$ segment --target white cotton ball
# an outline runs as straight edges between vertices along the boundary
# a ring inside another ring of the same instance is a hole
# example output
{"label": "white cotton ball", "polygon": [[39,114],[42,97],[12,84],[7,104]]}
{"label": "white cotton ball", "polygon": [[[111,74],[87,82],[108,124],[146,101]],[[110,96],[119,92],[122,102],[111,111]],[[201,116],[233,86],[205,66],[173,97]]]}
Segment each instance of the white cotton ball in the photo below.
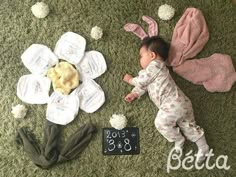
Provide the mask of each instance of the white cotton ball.
{"label": "white cotton ball", "polygon": [[15,118],[24,118],[25,117],[27,112],[27,108],[23,105],[17,104],[19,105],[17,105],[13,107],[12,108],[11,114],[12,113],[14,117]]}
{"label": "white cotton ball", "polygon": [[158,10],[158,15],[160,19],[164,20],[168,20],[172,19],[175,13],[175,9],[171,6],[167,4],[163,4],[165,5],[161,5]]}
{"label": "white cotton ball", "polygon": [[103,32],[103,31],[100,27],[96,26],[91,29],[91,33],[90,34],[93,39],[97,40],[101,38],[102,38]]}
{"label": "white cotton ball", "polygon": [[127,123],[127,120],[125,116],[121,114],[113,114],[111,118],[110,119],[110,123],[113,128],[120,130],[126,127]]}
{"label": "white cotton ball", "polygon": [[31,10],[35,17],[40,18],[45,18],[49,13],[49,8],[47,4],[43,2],[38,2],[32,6],[31,9]]}

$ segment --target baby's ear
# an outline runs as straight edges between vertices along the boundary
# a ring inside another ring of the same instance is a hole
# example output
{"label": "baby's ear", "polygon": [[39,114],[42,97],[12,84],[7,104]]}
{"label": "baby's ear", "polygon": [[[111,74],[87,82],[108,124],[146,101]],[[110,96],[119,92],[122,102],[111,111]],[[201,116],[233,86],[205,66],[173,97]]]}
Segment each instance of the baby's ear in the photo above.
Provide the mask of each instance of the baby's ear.
{"label": "baby's ear", "polygon": [[155,59],[160,56],[158,55],[154,52],[151,52],[151,55],[152,59]]}

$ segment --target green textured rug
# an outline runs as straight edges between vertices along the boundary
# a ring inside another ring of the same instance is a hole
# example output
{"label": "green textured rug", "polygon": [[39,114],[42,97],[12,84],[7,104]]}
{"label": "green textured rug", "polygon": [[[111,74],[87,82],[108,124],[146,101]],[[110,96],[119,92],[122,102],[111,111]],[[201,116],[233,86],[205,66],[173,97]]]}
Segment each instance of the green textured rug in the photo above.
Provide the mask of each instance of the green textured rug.
{"label": "green textured rug", "polygon": [[[1,0],[0,5],[0,91],[1,95],[0,100],[1,121],[0,126],[0,177],[7,177],[19,176],[24,177],[96,177],[162,177],[170,176],[193,177],[197,176],[206,177],[232,177],[236,176],[236,85],[228,93],[209,93],[201,86],[194,85],[172,73],[174,80],[192,101],[198,124],[203,127],[209,144],[214,150],[215,156],[210,164],[215,163],[216,157],[220,155],[228,155],[227,165],[231,166],[230,170],[216,169],[209,170],[205,168],[201,170],[194,168],[188,171],[182,168],[167,173],[167,157],[174,144],[169,143],[155,130],[154,119],[158,110],[149,99],[147,95],[131,104],[125,103],[124,96],[133,88],[122,82],[123,75],[128,72],[135,75],[139,71],[138,48],[140,40],[130,33],[123,31],[123,25],[128,22],[140,23],[146,25],[141,20],[142,15],[148,15],[156,19],[159,25],[160,35],[169,42],[176,23],[187,7],[195,7],[202,10],[209,28],[210,38],[204,49],[197,57],[205,57],[217,52],[231,55],[236,67],[236,32],[236,6],[229,0],[129,0],[51,0],[45,1],[49,6],[51,11],[48,17],[44,19],[37,19],[31,14],[30,7],[37,1],[31,0],[16,1],[10,0]],[[88,146],[77,159],[67,163],[58,165],[48,170],[43,170],[35,166],[29,159],[23,151],[15,142],[15,134],[17,129],[23,126],[27,126],[32,129],[38,139],[42,142],[46,109],[46,105],[27,105],[28,113],[25,119],[18,120],[14,119],[11,113],[11,106],[18,104],[23,104],[16,95],[16,85],[19,77],[29,73],[21,61],[20,56],[31,44],[36,43],[44,44],[53,49],[60,36],[67,31],[72,31],[85,37],[87,41],[87,50],[96,50],[102,52],[106,59],[108,67],[107,72],[96,80],[104,90],[106,97],[106,102],[96,113],[88,114],[80,110],[79,114],[73,122],[65,127],[63,131],[63,141],[65,140],[86,122],[90,121],[97,126],[98,131]],[[140,155],[130,156],[103,156],[102,151],[102,127],[110,127],[109,118],[114,112],[127,115],[129,126],[137,126],[140,130],[140,139],[141,151]],[[176,10],[176,16],[170,21],[161,21],[158,17],[157,8],[164,3],[172,5]],[[105,31],[102,40],[95,41],[90,36],[90,30],[95,25],[99,26]],[[185,146],[185,152],[197,148],[194,144],[188,142]]]}

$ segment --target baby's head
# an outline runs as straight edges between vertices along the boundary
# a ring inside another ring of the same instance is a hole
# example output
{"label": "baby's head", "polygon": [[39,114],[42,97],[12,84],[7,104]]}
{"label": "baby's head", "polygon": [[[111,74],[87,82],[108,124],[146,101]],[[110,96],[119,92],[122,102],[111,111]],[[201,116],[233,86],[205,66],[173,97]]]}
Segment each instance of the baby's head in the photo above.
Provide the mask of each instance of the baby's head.
{"label": "baby's head", "polygon": [[168,57],[169,48],[169,44],[166,42],[161,38],[157,36],[152,36],[154,37],[148,37],[144,39],[143,40],[141,44],[140,51],[140,63],[143,69],[144,69],[148,66],[150,62],[156,59],[159,59],[165,61]]}

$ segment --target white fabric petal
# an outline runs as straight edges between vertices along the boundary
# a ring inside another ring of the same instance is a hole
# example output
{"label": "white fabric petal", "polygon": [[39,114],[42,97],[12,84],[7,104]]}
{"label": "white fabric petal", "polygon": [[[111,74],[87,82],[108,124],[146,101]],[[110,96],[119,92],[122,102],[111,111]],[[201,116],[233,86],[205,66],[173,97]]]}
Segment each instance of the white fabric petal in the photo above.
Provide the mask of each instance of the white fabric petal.
{"label": "white fabric petal", "polygon": [[42,75],[46,75],[47,72],[49,68],[58,63],[58,59],[56,55],[51,51],[51,49],[44,45],[40,44],[32,44],[29,48],[24,51],[24,52],[21,56],[22,61],[27,68],[28,68],[31,73],[36,74]]}
{"label": "white fabric petal", "polygon": [[86,79],[79,87],[79,91],[78,93],[80,101],[80,108],[86,112],[88,113],[92,113],[99,109],[103,104],[105,101],[105,95],[103,91],[99,85],[93,80],[89,79]]}
{"label": "white fabric petal", "polygon": [[66,32],[68,33],[63,34],[56,44],[56,46],[54,52],[60,59],[63,59],[67,61],[72,64],[77,65],[80,61],[82,58],[84,54],[86,44],[86,40],[81,36],[75,33],[71,32]]}
{"label": "white fabric petal", "polygon": [[20,78],[17,85],[17,95],[23,102],[31,104],[43,104],[47,103],[49,98],[49,94],[50,86],[51,82],[49,78],[39,75],[35,75],[31,74],[29,75],[25,75],[21,77]]}
{"label": "white fabric petal", "polygon": [[80,74],[80,80],[82,80],[86,78],[89,78],[94,79],[98,77],[104,73],[107,69],[106,61],[105,60],[103,56],[100,52],[94,51],[88,51],[90,52],[85,52],[85,54],[81,62],[77,65],[76,66]]}
{"label": "white fabric petal", "polygon": [[79,100],[77,87],[70,95],[64,95],[59,92],[53,92],[53,94],[51,95],[49,100],[48,103],[46,115],[47,120],[48,120],[56,124],[65,125],[69,123],[74,120],[74,119],[78,113],[79,109]]}

